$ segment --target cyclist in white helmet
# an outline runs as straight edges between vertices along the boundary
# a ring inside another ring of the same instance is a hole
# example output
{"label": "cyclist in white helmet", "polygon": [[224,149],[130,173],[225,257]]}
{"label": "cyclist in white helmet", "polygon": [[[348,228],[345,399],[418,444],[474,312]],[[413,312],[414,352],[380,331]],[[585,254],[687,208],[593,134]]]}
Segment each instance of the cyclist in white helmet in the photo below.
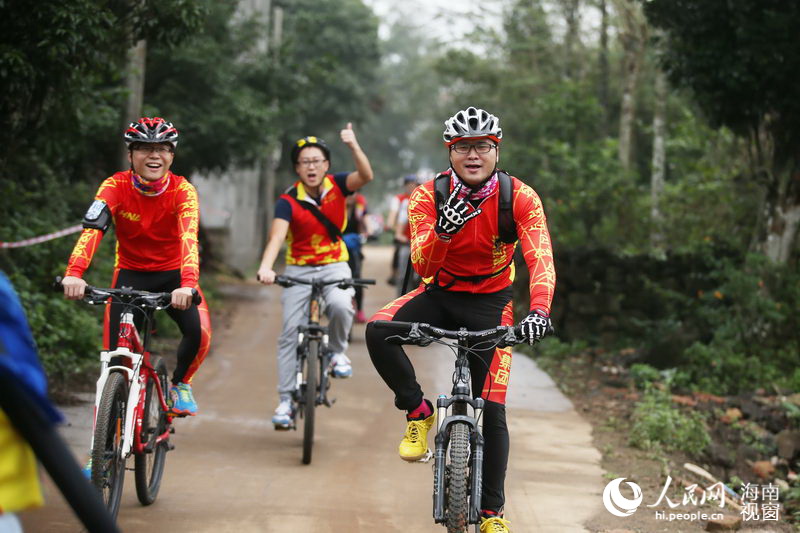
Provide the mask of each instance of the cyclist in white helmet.
{"label": "cyclist in white helmet", "polygon": [[[502,131],[497,117],[481,109],[471,107],[460,111],[446,121],[443,139],[448,150],[450,167],[433,180],[416,188],[409,199],[412,264],[423,281],[417,288],[390,303],[372,317],[366,331],[367,346],[374,366],[395,395],[395,405],[406,412],[407,429],[398,449],[401,459],[415,461],[428,455],[427,434],[434,423],[435,411],[416,380],[413,366],[401,347],[388,341],[393,332],[372,327],[375,320],[422,322],[447,329],[481,330],[513,323],[512,291],[514,250],[519,240],[530,275],[530,314],[521,322],[523,335],[533,344],[550,330],[550,309],[555,283],[551,245],[541,200],[532,188],[497,168]],[[485,399],[483,434],[485,438],[481,522],[481,533],[502,533],[510,531],[510,522],[503,517],[505,474],[508,460],[509,440],[505,409],[505,400],[511,364],[511,351],[507,348],[478,350],[470,360],[473,393]],[[502,193],[508,193],[510,201],[506,208],[501,201]]]}

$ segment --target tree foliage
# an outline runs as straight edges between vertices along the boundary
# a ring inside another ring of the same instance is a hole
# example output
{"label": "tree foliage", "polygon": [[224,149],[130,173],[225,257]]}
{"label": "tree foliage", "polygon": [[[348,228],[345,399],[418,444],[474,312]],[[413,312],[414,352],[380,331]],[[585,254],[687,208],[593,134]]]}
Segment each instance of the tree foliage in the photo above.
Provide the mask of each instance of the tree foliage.
{"label": "tree foliage", "polygon": [[664,30],[661,61],[675,85],[687,87],[713,126],[725,126],[750,142],[751,178],[762,185],[764,201],[757,220],[759,233],[756,243],[771,259],[786,263],[793,251],[800,217],[800,103],[795,96],[800,83],[800,48],[797,44],[797,28],[800,23],[800,3],[775,0],[759,2],[712,0],[704,3],[682,0],[652,0],[645,5],[650,22]]}

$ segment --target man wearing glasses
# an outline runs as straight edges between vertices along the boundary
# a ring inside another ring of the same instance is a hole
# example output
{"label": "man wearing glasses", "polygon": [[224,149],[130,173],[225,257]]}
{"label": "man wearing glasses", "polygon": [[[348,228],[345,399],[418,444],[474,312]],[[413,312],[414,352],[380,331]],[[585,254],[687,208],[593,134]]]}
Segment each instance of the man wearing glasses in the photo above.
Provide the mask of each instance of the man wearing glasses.
{"label": "man wearing glasses", "polygon": [[[347,223],[346,198],[374,179],[368,159],[358,144],[352,125],[348,124],[340,133],[341,141],[350,149],[356,171],[330,174],[330,150],[323,140],[313,136],[300,138],[292,148],[291,158],[298,180],[276,202],[274,219],[258,273],[258,280],[267,285],[274,284],[276,274],[273,267],[283,242],[287,242],[285,274],[296,278],[321,280],[348,278],[352,276],[348,263],[348,251],[341,234]],[[272,420],[276,430],[291,429],[293,422],[292,394],[295,389],[295,362],[297,343],[297,327],[306,321],[305,312],[311,289],[308,285],[297,285],[284,289],[282,294],[283,314],[283,327],[278,343],[278,385],[279,403]],[[348,345],[347,338],[355,312],[352,303],[354,290],[330,286],[325,289],[324,295],[329,322],[329,346],[332,352],[332,376],[345,379],[352,374],[351,362],[345,354]]]}
{"label": "man wearing glasses", "polygon": [[[109,226],[113,222],[117,239],[116,264],[111,287],[131,287],[137,290],[172,293],[172,305],[166,312],[178,326],[183,336],[179,346],[169,396],[171,411],[175,416],[195,416],[197,409],[190,382],[209,350],[211,334],[209,314],[205,298],[199,306],[191,306],[192,288],[200,291],[198,242],[199,208],[196,190],[185,178],[170,171],[178,141],[178,132],[171,123],[159,117],[151,118],[144,117],[129,126],[123,136],[128,147],[129,170],[116,173],[103,182],[83,220],[84,229],[71,254],[63,281],[65,296],[72,300],[83,299],[86,283],[82,277]],[[121,311],[120,303],[106,307],[104,338],[105,349],[116,349]],[[140,328],[141,314],[136,314],[135,319]]]}
{"label": "man wearing glasses", "polygon": [[[416,188],[409,199],[412,265],[424,281],[416,289],[390,303],[372,317],[366,331],[367,346],[374,366],[395,395],[395,405],[406,412],[407,431],[399,446],[399,454],[405,461],[416,461],[428,456],[427,434],[434,423],[435,413],[417,381],[412,364],[401,347],[386,340],[393,332],[374,328],[371,322],[377,320],[421,322],[448,329],[482,330],[513,323],[512,284],[514,277],[513,259],[516,242],[520,242],[530,276],[530,314],[521,322],[523,334],[530,343],[542,338],[550,328],[549,311],[555,285],[555,274],[548,230],[541,201],[533,189],[497,168],[502,133],[498,118],[481,109],[471,107],[460,111],[446,121],[443,137],[449,153],[450,167],[435,179]],[[505,475],[509,450],[509,436],[506,422],[505,399],[511,363],[511,349],[476,349],[470,363],[472,393],[485,399],[483,434],[485,439],[481,520],[481,533],[502,533],[510,531],[508,522],[503,516]],[[504,187],[509,187],[514,227],[509,231],[501,227],[500,197]],[[437,182],[442,184],[446,194],[437,193]]]}

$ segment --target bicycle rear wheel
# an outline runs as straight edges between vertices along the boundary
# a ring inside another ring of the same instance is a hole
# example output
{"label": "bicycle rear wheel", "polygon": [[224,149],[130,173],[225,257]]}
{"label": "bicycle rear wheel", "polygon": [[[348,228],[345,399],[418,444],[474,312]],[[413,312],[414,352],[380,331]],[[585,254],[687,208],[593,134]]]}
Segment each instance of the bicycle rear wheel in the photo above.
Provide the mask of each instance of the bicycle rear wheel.
{"label": "bicycle rear wheel", "polygon": [[447,473],[445,507],[446,524],[448,533],[462,533],[467,530],[469,517],[468,508],[468,490],[470,443],[470,425],[458,422],[451,425],[450,429],[449,452],[449,462],[447,466]]}
{"label": "bicycle rear wheel", "polygon": [[[149,505],[154,502],[158,494],[165,464],[166,454],[168,450],[168,439],[156,444],[156,439],[167,430],[167,414],[162,408],[158,393],[158,389],[154,380],[150,378],[147,382],[140,438],[145,448],[145,453],[135,455],[135,476],[137,497],[142,505]],[[156,372],[164,394],[168,392],[167,372],[166,365],[160,357],[152,357],[152,365]]]}
{"label": "bicycle rear wheel", "polygon": [[122,373],[112,372],[108,377],[101,395],[100,403],[97,410],[93,440],[91,481],[100,493],[111,515],[115,520],[118,513],[124,480],[126,458],[122,456],[122,445],[128,394],[128,383],[126,378]]}
{"label": "bicycle rear wheel", "polygon": [[303,455],[302,460],[303,464],[310,464],[312,459],[312,455],[314,436],[314,420],[316,404],[319,360],[319,355],[320,341],[312,338],[308,343],[305,365],[305,389],[303,394],[304,400],[304,423],[303,446]]}

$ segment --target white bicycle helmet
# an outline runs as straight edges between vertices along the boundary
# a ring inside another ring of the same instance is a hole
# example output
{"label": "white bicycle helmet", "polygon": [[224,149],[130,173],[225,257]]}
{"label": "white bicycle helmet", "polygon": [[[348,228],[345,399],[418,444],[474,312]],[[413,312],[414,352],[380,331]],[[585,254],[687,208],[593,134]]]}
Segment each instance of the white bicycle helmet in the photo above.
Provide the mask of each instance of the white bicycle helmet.
{"label": "white bicycle helmet", "polygon": [[495,116],[482,109],[479,109],[471,106],[466,109],[459,111],[454,115],[445,121],[445,129],[443,135],[443,139],[446,145],[450,146],[458,140],[464,138],[489,138],[496,142],[500,142],[502,138],[502,130],[499,125],[499,119]]}
{"label": "white bicycle helmet", "polygon": [[136,122],[132,122],[124,134],[125,143],[129,146],[134,143],[170,143],[175,148],[177,147],[179,134],[173,124],[159,117],[150,118],[146,117],[142,117]]}

